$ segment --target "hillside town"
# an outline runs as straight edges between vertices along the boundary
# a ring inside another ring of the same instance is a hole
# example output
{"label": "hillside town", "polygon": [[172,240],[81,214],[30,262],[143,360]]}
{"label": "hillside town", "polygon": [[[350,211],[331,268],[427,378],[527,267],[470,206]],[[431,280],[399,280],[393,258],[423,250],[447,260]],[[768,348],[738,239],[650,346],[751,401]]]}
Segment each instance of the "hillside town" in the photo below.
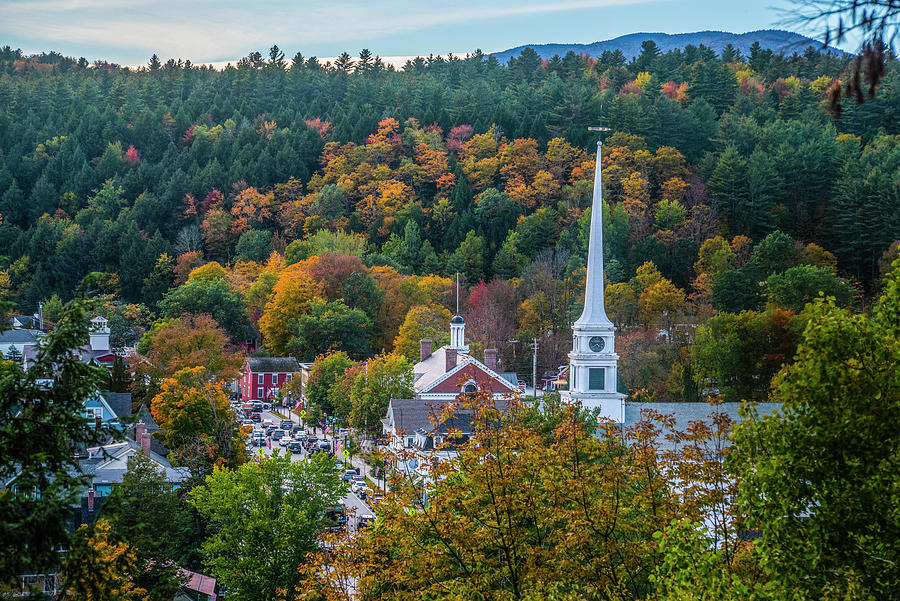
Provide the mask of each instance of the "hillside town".
{"label": "hillside town", "polygon": [[[10,41],[0,51],[0,600],[97,601],[878,601],[900,598],[900,72],[896,3],[780,1],[817,35],[771,29],[770,7],[670,3],[548,3],[520,0],[439,9],[429,4],[209,4],[44,3],[4,6],[0,30]],[[275,32],[318,56],[272,48],[227,61]],[[427,57],[342,52],[347,42],[396,51],[433,48]],[[481,44],[487,34],[495,51],[450,52],[453,43]],[[719,31],[737,20],[751,32]],[[673,33],[626,33],[664,26]]]}

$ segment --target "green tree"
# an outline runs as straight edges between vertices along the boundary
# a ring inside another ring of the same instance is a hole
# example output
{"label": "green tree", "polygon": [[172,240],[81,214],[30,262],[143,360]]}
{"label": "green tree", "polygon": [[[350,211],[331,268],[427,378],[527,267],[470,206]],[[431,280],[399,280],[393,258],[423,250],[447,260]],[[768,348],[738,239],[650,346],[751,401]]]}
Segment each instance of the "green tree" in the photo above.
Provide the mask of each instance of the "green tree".
{"label": "green tree", "polygon": [[174,282],[175,277],[174,268],[175,264],[174,259],[164,252],[157,260],[152,271],[144,280],[141,290],[142,296],[142,300],[150,306],[155,307],[165,294],[171,287]]}
{"label": "green tree", "polygon": [[99,444],[107,440],[111,433],[84,418],[84,404],[107,380],[106,368],[82,362],[71,350],[80,347],[89,337],[89,316],[94,307],[82,298],[66,304],[53,330],[40,341],[37,355],[26,370],[17,362],[0,360],[0,472],[5,488],[0,497],[0,549],[0,583],[7,583],[24,573],[41,572],[58,562],[57,548],[70,540],[66,530],[72,507],[86,481],[79,469],[72,448]]}
{"label": "green tree", "polygon": [[272,231],[251,229],[241,234],[235,247],[235,255],[237,260],[264,262],[268,258],[272,251]]}
{"label": "green tree", "polygon": [[352,382],[349,392],[350,409],[349,422],[352,427],[372,437],[377,436],[381,431],[381,422],[391,398],[411,398],[414,393],[413,387],[412,364],[403,356],[391,354],[384,354],[367,361],[358,372]]}
{"label": "green tree", "polygon": [[128,469],[120,483],[116,485],[102,507],[102,517],[109,522],[113,536],[129,545],[135,552],[138,567],[133,584],[147,591],[150,601],[170,601],[178,591],[181,581],[178,571],[180,566],[188,566],[193,558],[192,540],[194,521],[189,509],[181,501],[178,490],[166,481],[166,473],[143,453],[136,453],[128,460]]}
{"label": "green tree", "polygon": [[362,257],[366,251],[366,240],[363,236],[341,232],[332,232],[325,230],[320,230],[305,240],[296,240],[287,245],[285,252],[285,261],[288,266],[313,256],[317,256],[327,252]]}
{"label": "green tree", "polygon": [[485,277],[484,265],[486,251],[484,240],[475,234],[474,231],[469,231],[465,238],[458,249],[451,257],[447,265],[448,270],[458,271],[462,273],[467,282],[476,282]]}
{"label": "green tree", "polygon": [[292,322],[291,338],[285,349],[302,361],[309,361],[321,354],[340,350],[357,359],[361,359],[371,354],[371,346],[373,322],[362,309],[350,308],[340,300],[328,301],[316,298],[312,300],[309,312],[298,316]]}
{"label": "green tree", "polygon": [[[345,373],[354,363],[344,351],[338,351],[317,357],[311,370],[306,390],[306,397],[309,410],[316,414],[337,412],[337,408],[333,407],[329,397],[329,392],[336,383],[343,378]],[[346,417],[348,411],[342,411],[340,417]]]}
{"label": "green tree", "polygon": [[733,233],[737,233],[741,228],[742,209],[747,202],[747,167],[745,159],[741,156],[735,145],[729,144],[719,158],[709,179],[709,191],[713,207],[722,213]]}
{"label": "green tree", "polygon": [[811,302],[821,295],[834,298],[836,305],[842,307],[847,306],[853,301],[856,291],[850,284],[836,275],[833,270],[827,268],[809,265],[798,265],[788,269],[782,274],[773,274],[766,280],[765,289],[768,302],[776,306],[799,313],[807,303]]}
{"label": "green tree", "polygon": [[691,347],[691,355],[694,374],[702,391],[719,391],[727,401],[751,400],[759,401],[767,399],[771,380],[778,371],[793,358],[803,321],[791,312],[772,308],[764,313],[744,311],[738,314],[720,313],[710,318],[706,324],[698,329]]}
{"label": "green tree", "polygon": [[195,278],[167,292],[159,305],[162,314],[167,317],[179,317],[183,314],[199,315],[204,313],[209,315],[228,332],[233,341],[245,340],[247,323],[244,302],[240,295],[231,290],[227,282],[221,279],[200,280]]}
{"label": "green tree", "polygon": [[317,550],[316,541],[326,522],[326,509],[338,503],[346,493],[347,486],[336,477],[338,467],[335,460],[325,454],[317,454],[307,461],[294,462],[277,454],[271,457],[247,463],[236,469],[216,469],[204,483],[191,491],[187,501],[208,521],[210,534],[202,544],[204,563],[221,585],[227,587],[229,594],[247,601],[267,601],[293,592],[300,581],[298,567],[306,563],[308,554]]}
{"label": "green tree", "polygon": [[900,451],[900,338],[900,263],[896,263],[872,315],[855,314],[827,300],[818,300],[807,310],[809,319],[798,348],[796,361],[784,369],[773,382],[772,400],[783,403],[780,413],[763,419],[755,418],[738,426],[733,435],[733,469],[743,480],[737,501],[750,526],[761,533],[755,545],[767,577],[800,599],[836,598],[875,599],[892,597],[900,587],[900,517],[895,509],[900,503],[896,464]]}

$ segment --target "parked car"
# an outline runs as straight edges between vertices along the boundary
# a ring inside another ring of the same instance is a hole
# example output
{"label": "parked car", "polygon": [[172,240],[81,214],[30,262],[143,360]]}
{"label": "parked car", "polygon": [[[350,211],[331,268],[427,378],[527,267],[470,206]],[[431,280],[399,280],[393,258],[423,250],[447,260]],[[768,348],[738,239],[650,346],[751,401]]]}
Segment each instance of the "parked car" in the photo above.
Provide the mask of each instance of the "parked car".
{"label": "parked car", "polygon": [[354,469],[346,469],[341,475],[341,479],[345,482],[351,482],[354,478],[358,476],[358,471]]}
{"label": "parked car", "polygon": [[375,524],[376,518],[373,514],[360,514],[357,519],[357,528],[358,530],[366,528]]}
{"label": "parked car", "polygon": [[272,403],[270,402],[263,402],[262,405],[262,410],[269,411],[272,409]]}
{"label": "parked car", "polygon": [[364,491],[367,485],[365,479],[361,476],[354,476],[350,482],[352,492],[359,494],[359,491]]}

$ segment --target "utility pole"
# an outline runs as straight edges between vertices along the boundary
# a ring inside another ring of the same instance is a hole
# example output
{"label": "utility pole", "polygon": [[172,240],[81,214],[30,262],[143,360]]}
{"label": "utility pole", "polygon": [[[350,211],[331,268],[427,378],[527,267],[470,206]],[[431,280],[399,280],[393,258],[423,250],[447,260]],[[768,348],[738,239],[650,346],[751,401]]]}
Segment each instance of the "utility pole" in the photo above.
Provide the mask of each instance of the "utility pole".
{"label": "utility pole", "polygon": [[536,380],[537,360],[538,340],[535,336],[532,346],[533,352],[533,398],[536,398]]}

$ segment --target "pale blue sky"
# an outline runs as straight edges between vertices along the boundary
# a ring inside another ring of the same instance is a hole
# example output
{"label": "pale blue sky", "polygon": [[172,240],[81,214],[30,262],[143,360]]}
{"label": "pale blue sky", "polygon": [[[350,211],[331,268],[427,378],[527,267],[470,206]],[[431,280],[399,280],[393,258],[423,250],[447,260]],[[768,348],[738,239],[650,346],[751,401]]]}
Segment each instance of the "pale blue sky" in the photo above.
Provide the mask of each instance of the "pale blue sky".
{"label": "pale blue sky", "polygon": [[341,2],[291,0],[0,0],[0,45],[10,45],[30,53],[53,49],[68,55],[107,60],[127,65],[142,64],[155,52],[164,60],[171,57],[189,59],[195,63],[234,61],[254,50],[266,53],[270,46],[277,43],[289,58],[298,50],[306,56],[333,57],[345,50],[355,55],[364,47],[383,57],[454,53],[463,54],[480,48],[488,53],[528,43],[561,42],[589,43],[643,30],[676,33],[713,29],[740,33],[779,26],[784,17],[777,10],[791,7],[790,0],[455,0],[345,0]]}

